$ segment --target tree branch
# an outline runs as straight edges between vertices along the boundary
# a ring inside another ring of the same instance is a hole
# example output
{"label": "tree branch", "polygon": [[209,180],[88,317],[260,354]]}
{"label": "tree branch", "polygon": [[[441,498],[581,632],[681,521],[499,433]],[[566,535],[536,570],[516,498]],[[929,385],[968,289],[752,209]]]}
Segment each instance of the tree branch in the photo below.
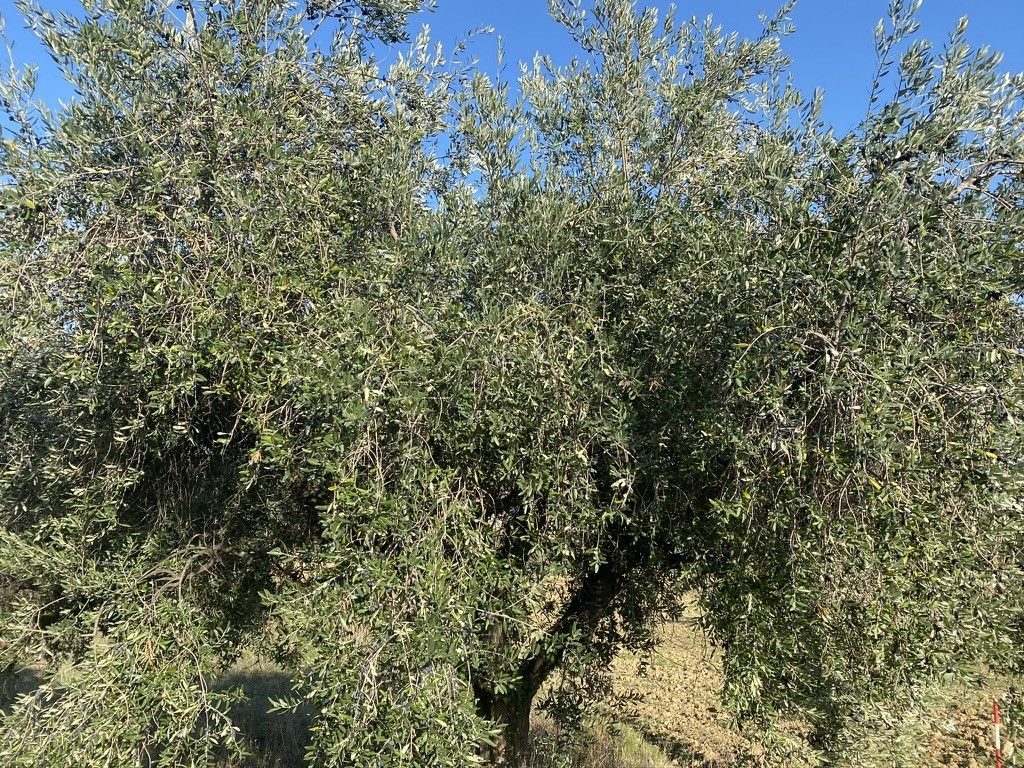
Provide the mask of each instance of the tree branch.
{"label": "tree branch", "polygon": [[534,693],[551,673],[563,660],[571,637],[578,631],[581,637],[587,637],[595,631],[599,622],[608,612],[622,585],[622,576],[620,570],[610,563],[605,563],[585,576],[553,625],[549,633],[549,640],[542,652],[521,662],[520,673],[524,685]]}

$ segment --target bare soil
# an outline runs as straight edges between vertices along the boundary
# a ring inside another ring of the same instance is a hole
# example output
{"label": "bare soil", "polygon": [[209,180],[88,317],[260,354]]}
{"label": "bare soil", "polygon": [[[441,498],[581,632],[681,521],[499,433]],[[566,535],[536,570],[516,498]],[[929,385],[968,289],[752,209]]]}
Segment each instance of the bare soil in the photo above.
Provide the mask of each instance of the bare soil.
{"label": "bare soil", "polygon": [[719,703],[722,680],[720,661],[694,621],[685,621],[668,625],[662,630],[659,644],[644,674],[637,674],[641,659],[631,654],[623,654],[614,662],[615,693],[639,696],[633,725],[649,741],[657,745],[678,765],[714,768],[733,765],[739,757],[752,753],[753,747],[737,730],[730,717],[721,710]]}

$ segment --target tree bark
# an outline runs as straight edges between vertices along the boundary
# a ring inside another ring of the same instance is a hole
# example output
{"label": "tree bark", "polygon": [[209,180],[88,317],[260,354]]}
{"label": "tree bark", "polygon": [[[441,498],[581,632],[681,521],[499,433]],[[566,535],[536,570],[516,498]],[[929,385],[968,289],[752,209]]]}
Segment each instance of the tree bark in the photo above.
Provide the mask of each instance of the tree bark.
{"label": "tree bark", "polygon": [[[484,680],[474,679],[473,686],[478,713],[501,729],[494,747],[484,751],[491,764],[503,768],[521,768],[527,765],[530,754],[530,717],[533,701],[544,682],[563,660],[568,639],[577,633],[585,639],[595,630],[602,617],[607,614],[621,585],[620,575],[613,567],[607,565],[584,576],[576,591],[550,629],[548,646],[538,655],[521,661],[516,686],[498,695]],[[491,642],[504,642],[503,633],[497,628]]]}
{"label": "tree bark", "polygon": [[503,695],[497,695],[481,690],[477,690],[477,706],[479,714],[499,726],[501,730],[496,737],[495,744],[485,752],[485,756],[492,765],[502,768],[521,768],[528,764],[531,748],[530,732],[531,728],[530,718],[533,700],[536,690],[531,691],[527,688],[510,691]]}

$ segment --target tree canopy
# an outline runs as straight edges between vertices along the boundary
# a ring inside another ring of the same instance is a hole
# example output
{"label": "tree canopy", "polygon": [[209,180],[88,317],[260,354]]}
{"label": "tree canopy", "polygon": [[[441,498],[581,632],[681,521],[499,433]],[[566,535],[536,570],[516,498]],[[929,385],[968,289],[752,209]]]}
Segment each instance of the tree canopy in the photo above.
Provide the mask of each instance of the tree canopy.
{"label": "tree canopy", "polygon": [[639,9],[625,0],[551,3],[580,56],[564,69],[539,56],[511,82],[403,30],[418,0],[86,0],[79,14],[55,14],[24,0],[18,4],[76,94],[57,111],[33,99],[34,71],[13,66],[0,85],[0,664],[38,663],[47,680],[0,718],[0,756],[8,766],[210,765],[241,747],[229,713],[234,693],[211,682],[247,651],[287,667],[314,720],[310,761],[330,766],[452,766],[525,760],[531,704],[543,689],[544,705],[569,723],[597,696],[616,650],[650,648],[653,629],[695,591],[712,637],[724,651],[727,701],[749,721],[803,716],[820,748],[840,756],[846,728],[877,702],[980,664],[1019,664],[1022,623],[1021,409],[1024,377],[1021,266],[1024,77],[1001,74],[998,55],[966,45],[964,20],[941,49],[914,39],[916,7],[896,0],[876,32],[879,69],[865,121],[843,134],[820,119],[821,97],[797,94],[788,79],[786,6],[748,41],[704,21]]}

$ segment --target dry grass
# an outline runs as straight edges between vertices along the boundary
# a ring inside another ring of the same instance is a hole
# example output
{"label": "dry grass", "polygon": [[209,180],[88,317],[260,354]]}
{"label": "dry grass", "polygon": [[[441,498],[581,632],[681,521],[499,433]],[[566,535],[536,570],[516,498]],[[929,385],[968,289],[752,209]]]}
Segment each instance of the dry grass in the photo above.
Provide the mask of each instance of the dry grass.
{"label": "dry grass", "polygon": [[669,759],[659,748],[649,743],[632,727],[625,725],[593,724],[583,734],[571,740],[568,744],[560,739],[556,728],[550,720],[540,715],[536,720],[533,730],[533,745],[534,753],[530,768],[671,768],[677,764]]}
{"label": "dry grass", "polygon": [[[243,760],[226,762],[223,768],[299,768],[304,765],[304,755],[309,743],[309,717],[301,713],[285,712],[269,712],[271,699],[284,697],[291,687],[287,676],[276,668],[258,664],[246,664],[221,681],[223,685],[241,686],[248,698],[231,713],[250,755]],[[535,754],[531,768],[670,768],[679,764],[669,760],[660,749],[647,741],[632,727],[625,725],[594,725],[568,748],[558,737],[557,728],[542,715],[535,718],[534,739]]]}
{"label": "dry grass", "polygon": [[695,613],[681,621],[667,625],[660,631],[658,644],[642,675],[637,673],[642,659],[630,654],[621,654],[612,667],[616,693],[633,697],[638,700],[631,723],[647,742],[657,745],[676,765],[722,768],[736,764],[739,759],[757,752],[757,747],[737,731],[735,723],[721,708],[719,697],[723,684],[720,659],[709,645],[698,625]]}
{"label": "dry grass", "polygon": [[[722,682],[718,661],[691,620],[666,627],[645,676],[636,675],[638,659],[625,655],[617,660],[614,671],[617,693],[639,695],[640,701],[627,723],[596,723],[579,738],[563,740],[550,720],[539,714],[536,718],[534,768],[728,768],[753,765],[839,765],[822,760],[794,738],[792,752],[784,759],[761,763],[763,749],[756,739],[744,738],[719,708],[717,697]],[[856,759],[842,763],[860,768],[934,767],[981,768],[992,764],[990,712],[993,698],[1002,701],[1006,737],[1013,742],[1024,735],[1024,691],[1019,680],[979,677],[973,686],[936,690],[921,707],[900,717],[887,715],[865,728]],[[308,712],[270,712],[271,700],[285,697],[290,692],[290,677],[280,668],[247,660],[218,682],[221,687],[241,687],[247,698],[231,712],[249,756],[224,763],[224,768],[297,768],[304,765],[311,721]],[[38,670],[23,669],[13,674],[0,674],[0,714],[20,695],[35,690],[41,679]]]}
{"label": "dry grass", "polygon": [[247,659],[218,683],[224,687],[240,687],[247,698],[232,709],[232,719],[239,729],[243,743],[250,755],[241,761],[233,760],[226,763],[224,768],[295,768],[305,765],[304,757],[310,742],[309,731],[311,720],[307,712],[271,712],[271,701],[285,698],[291,690],[291,681],[286,672],[276,667]]}
{"label": "dry grass", "polygon": [[591,730],[593,740],[575,756],[578,768],[666,768],[673,764],[659,748],[649,743],[631,727],[622,725],[596,727]]}

